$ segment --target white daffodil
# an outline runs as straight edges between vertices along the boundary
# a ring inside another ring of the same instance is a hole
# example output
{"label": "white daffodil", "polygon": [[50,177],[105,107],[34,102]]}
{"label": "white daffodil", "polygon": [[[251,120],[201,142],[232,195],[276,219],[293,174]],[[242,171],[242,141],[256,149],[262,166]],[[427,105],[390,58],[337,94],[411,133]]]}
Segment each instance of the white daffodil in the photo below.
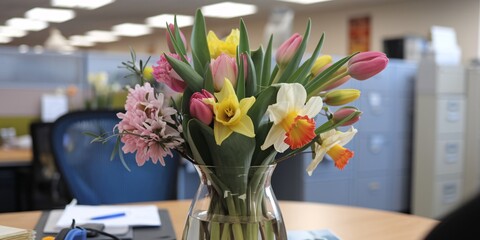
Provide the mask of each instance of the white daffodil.
{"label": "white daffodil", "polygon": [[310,142],[316,135],[315,132],[315,122],[313,118],[321,111],[323,104],[321,97],[311,97],[307,103],[305,104],[307,97],[306,91],[302,85],[298,83],[292,83],[290,84],[282,84],[277,94],[277,102],[269,106],[267,110],[269,118],[273,123],[273,125],[269,132],[261,149],[264,150],[273,145],[276,151],[283,152],[289,147],[293,149],[299,148]]}
{"label": "white daffodil", "polygon": [[317,166],[323,159],[326,153],[332,158],[336,167],[342,170],[348,162],[354,155],[353,151],[345,148],[343,146],[353,139],[354,135],[358,132],[352,125],[349,130],[345,132],[341,132],[334,129],[328,131],[324,133],[320,134],[320,140],[321,144],[315,143],[315,157],[307,168],[308,175],[311,175]]}

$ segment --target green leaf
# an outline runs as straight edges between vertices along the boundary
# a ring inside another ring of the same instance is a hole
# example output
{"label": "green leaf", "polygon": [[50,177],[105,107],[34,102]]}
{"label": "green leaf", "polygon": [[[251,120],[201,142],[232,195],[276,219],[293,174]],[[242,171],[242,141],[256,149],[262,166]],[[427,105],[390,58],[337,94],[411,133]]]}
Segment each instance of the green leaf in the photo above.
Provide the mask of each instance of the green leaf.
{"label": "green leaf", "polygon": [[211,68],[207,66],[206,68],[205,79],[204,86],[203,88],[211,93],[214,93],[214,87],[213,78],[211,70]]}
{"label": "green leaf", "polygon": [[[175,39],[175,41],[177,44],[181,53],[184,55],[186,55],[186,47],[183,42],[181,36],[180,31],[178,26],[177,21],[176,15],[175,14],[174,21]],[[167,29],[169,29],[168,27]]]}
{"label": "green leaf", "polygon": [[189,135],[188,128],[188,123],[191,117],[189,111],[191,110],[189,109],[190,103],[190,99],[194,92],[191,90],[192,89],[186,88],[183,94],[182,99],[182,103],[181,116],[183,117],[182,124],[184,139],[188,139]]}
{"label": "green leaf", "polygon": [[299,47],[297,51],[292,59],[288,64],[286,68],[283,70],[282,74],[278,80],[277,83],[282,83],[286,82],[298,67],[303,57],[309,37],[311,29],[311,20],[309,19],[305,33],[302,42]]}
{"label": "green leaf", "polygon": [[176,59],[165,54],[166,55],[164,55],[177,74],[187,83],[188,87],[189,88],[193,90],[194,92],[201,91],[201,90],[203,86],[203,82],[204,80],[201,75],[200,75],[192,69],[190,65]]}
{"label": "green leaf", "polygon": [[237,97],[239,100],[245,98],[245,78],[243,68],[244,70],[244,62],[245,61],[241,60],[239,56],[237,59],[240,59],[237,63],[238,67],[238,74],[236,86],[236,93]]}
{"label": "green leaf", "polygon": [[[257,84],[256,69],[254,64],[250,56],[247,53],[246,57],[247,63],[247,74],[245,84],[245,91],[246,97],[254,96],[257,92]],[[240,57],[240,58],[243,63],[242,57]],[[243,69],[238,70],[243,72]]]}
{"label": "green leaf", "polygon": [[196,10],[194,25],[192,30],[191,41],[192,54],[196,55],[197,60],[195,63],[194,67],[198,74],[204,76],[203,67],[210,62],[210,56],[207,39],[205,20],[200,9]]}
{"label": "green leaf", "polygon": [[240,55],[242,53],[248,53],[246,54],[250,55],[250,49],[249,45],[248,32],[247,30],[244,22],[242,18],[240,21],[240,27],[239,32],[240,30],[240,36],[238,48],[238,55]]}
{"label": "green leaf", "polygon": [[223,141],[221,145],[217,145],[214,136],[213,129],[197,120],[196,118],[189,121],[189,128],[191,133],[192,139],[195,139],[195,143],[198,151],[207,152],[210,157],[209,159],[206,158],[207,154],[206,153],[202,154],[204,162],[207,164],[222,167],[245,167],[250,166],[250,162],[255,148],[255,139],[233,132],[228,138]]}
{"label": "green leaf", "polygon": [[207,131],[201,131],[201,129],[205,127],[211,129],[207,126],[201,122],[196,119],[190,119],[187,124],[187,128],[189,133],[187,139],[186,139],[191,148],[194,160],[199,164],[206,165],[213,165],[212,159],[209,152],[209,149],[206,138],[213,138],[213,131],[210,135]]}
{"label": "green leaf", "polygon": [[254,125],[254,129],[257,129],[260,124],[261,120],[262,120],[269,105],[273,104],[276,102],[276,98],[278,90],[280,86],[278,85],[274,85],[276,86],[271,86],[259,93],[257,97],[255,102],[248,112],[248,114],[252,120]]}
{"label": "green leaf", "polygon": [[349,56],[343,58],[332,65],[322,72],[308,83],[304,86],[309,97],[313,92],[317,91],[327,84],[333,74],[351,59],[356,53]]}
{"label": "green leaf", "polygon": [[314,64],[318,56],[323,45],[324,39],[324,34],[323,33],[315,49],[310,58],[302,64],[302,66],[286,81],[290,83],[295,82],[300,82],[303,86],[307,83],[303,81],[308,79],[306,75],[309,75]]}
{"label": "green leaf", "polygon": [[271,81],[273,80],[271,77],[271,67],[272,61],[271,63],[272,57],[272,47],[273,35],[271,35],[266,50],[264,57],[263,67],[262,72],[262,76],[259,81],[260,86],[262,90],[266,87],[270,85]]}
{"label": "green leaf", "polygon": [[[186,55],[186,51],[181,40],[181,37],[174,37],[175,33],[178,31],[179,31],[177,26],[175,24],[175,32],[172,33],[169,27],[168,28],[168,23],[166,23],[166,28],[171,40],[175,51],[182,59],[182,61],[188,64],[189,64],[188,60],[186,59],[187,53]],[[179,39],[180,43],[178,41]]]}
{"label": "green leaf", "polygon": [[261,46],[256,50],[251,52],[251,58],[255,67],[256,73],[256,79],[258,86],[262,87],[263,68],[264,55],[264,51],[262,46]]}

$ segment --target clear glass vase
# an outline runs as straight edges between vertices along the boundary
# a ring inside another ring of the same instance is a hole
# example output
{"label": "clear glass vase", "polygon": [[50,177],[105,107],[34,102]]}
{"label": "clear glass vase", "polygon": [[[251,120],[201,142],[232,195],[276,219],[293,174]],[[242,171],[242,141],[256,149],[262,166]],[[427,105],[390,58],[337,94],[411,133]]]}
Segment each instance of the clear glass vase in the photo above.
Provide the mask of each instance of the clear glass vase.
{"label": "clear glass vase", "polygon": [[182,239],[187,240],[207,239],[212,240],[222,239],[239,240],[268,240],[287,239],[286,231],[281,212],[271,186],[271,177],[276,165],[241,167],[223,167],[195,165],[200,178],[200,185],[191,205],[184,230]]}

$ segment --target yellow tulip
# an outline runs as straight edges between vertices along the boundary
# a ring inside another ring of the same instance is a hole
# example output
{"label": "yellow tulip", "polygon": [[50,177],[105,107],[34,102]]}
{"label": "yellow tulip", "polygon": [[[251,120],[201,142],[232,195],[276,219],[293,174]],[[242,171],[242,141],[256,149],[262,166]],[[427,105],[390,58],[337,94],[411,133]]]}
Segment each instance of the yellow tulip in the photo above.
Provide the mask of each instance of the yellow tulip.
{"label": "yellow tulip", "polygon": [[221,55],[223,52],[231,57],[235,57],[236,55],[236,50],[239,43],[240,34],[238,29],[232,29],[231,33],[226,38],[224,41],[220,40],[213,31],[209,31],[208,36],[207,34],[207,39],[210,55],[210,57],[214,59]]}

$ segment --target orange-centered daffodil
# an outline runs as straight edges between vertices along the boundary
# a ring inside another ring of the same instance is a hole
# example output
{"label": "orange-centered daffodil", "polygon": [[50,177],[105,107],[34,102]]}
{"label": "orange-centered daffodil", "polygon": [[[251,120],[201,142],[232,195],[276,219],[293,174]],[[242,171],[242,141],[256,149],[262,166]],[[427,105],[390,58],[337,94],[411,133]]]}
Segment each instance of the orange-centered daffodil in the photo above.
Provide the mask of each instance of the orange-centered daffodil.
{"label": "orange-centered daffodil", "polygon": [[230,81],[226,77],[224,83],[224,84],[220,92],[214,94],[218,102],[214,102],[213,99],[209,100],[205,100],[210,104],[213,105],[213,111],[215,116],[214,121],[214,135],[216,143],[219,145],[234,132],[250,137],[255,137],[253,122],[247,113],[255,101],[255,97],[243,98],[239,102],[233,87]]}
{"label": "orange-centered daffodil", "polygon": [[354,155],[353,151],[343,147],[346,144],[353,139],[354,135],[358,132],[353,126],[346,132],[341,132],[334,129],[328,131],[324,133],[320,134],[320,144],[315,142],[315,157],[307,168],[308,173],[310,176],[321,161],[327,153],[333,160],[337,168],[342,169],[345,167],[348,162]]}
{"label": "orange-centered daffodil", "polygon": [[273,123],[273,125],[269,132],[261,149],[264,150],[273,145],[276,151],[283,152],[289,147],[293,149],[299,148],[310,142],[316,135],[315,132],[315,121],[312,119],[321,111],[323,104],[321,97],[311,97],[309,101],[305,104],[307,97],[306,91],[302,85],[298,83],[293,83],[289,84],[282,84],[277,94],[277,102],[268,107],[267,112],[269,114],[269,118]]}

